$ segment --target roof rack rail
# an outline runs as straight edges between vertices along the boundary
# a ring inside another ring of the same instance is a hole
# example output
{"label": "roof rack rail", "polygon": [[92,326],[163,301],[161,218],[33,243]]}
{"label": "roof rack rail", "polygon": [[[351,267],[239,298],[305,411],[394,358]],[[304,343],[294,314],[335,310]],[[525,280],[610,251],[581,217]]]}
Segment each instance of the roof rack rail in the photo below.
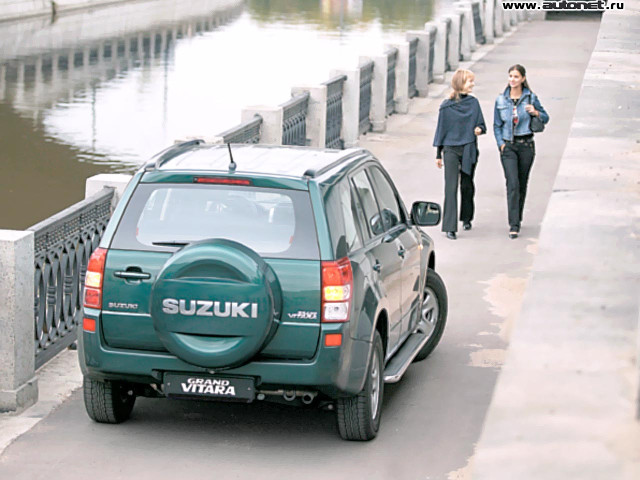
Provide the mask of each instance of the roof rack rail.
{"label": "roof rack rail", "polygon": [[351,152],[347,156],[342,157],[331,163],[320,167],[314,167],[307,169],[303,175],[305,177],[314,178],[330,170],[344,162],[364,153],[364,150],[358,148],[358,150]]}
{"label": "roof rack rail", "polygon": [[194,146],[204,143],[204,140],[200,139],[195,139],[188,141],[177,143],[168,147],[152,157],[150,161],[145,166],[146,171],[157,169],[176,156]]}

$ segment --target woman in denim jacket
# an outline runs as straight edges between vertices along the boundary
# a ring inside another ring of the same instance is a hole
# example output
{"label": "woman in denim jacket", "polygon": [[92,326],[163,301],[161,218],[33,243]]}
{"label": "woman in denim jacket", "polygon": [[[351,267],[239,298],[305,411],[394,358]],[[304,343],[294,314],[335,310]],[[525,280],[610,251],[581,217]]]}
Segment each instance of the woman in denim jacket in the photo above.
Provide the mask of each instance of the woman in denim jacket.
{"label": "woman in denim jacket", "polygon": [[526,69],[521,65],[517,64],[510,67],[508,71],[509,77],[508,85],[503,94],[497,97],[494,110],[494,133],[501,155],[501,161],[506,179],[509,231],[509,237],[513,239],[517,238],[520,230],[529,174],[535,157],[535,151],[534,136],[530,126],[532,116],[537,116],[545,125],[549,120],[549,116],[541,104],[538,98],[531,90],[526,79]]}

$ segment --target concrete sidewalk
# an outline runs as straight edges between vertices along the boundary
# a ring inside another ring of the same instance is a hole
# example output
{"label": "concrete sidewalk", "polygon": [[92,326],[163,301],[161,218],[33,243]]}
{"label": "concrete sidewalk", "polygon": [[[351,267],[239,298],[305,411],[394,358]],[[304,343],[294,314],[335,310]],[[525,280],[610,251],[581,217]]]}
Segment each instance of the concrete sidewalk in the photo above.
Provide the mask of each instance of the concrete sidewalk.
{"label": "concrete sidewalk", "polygon": [[539,247],[519,317],[512,332],[508,354],[497,385],[474,462],[474,478],[490,480],[524,479],[640,479],[640,424],[638,420],[638,324],[640,273],[640,27],[640,0],[625,1],[625,10],[604,12],[598,40],[585,75],[570,134],[541,229]]}
{"label": "concrete sidewalk", "polygon": [[82,376],[79,365],[77,351],[66,349],[35,372],[39,382],[38,403],[18,414],[4,413],[0,415],[0,457],[8,445],[54,411],[58,407],[77,389],[82,386]]}

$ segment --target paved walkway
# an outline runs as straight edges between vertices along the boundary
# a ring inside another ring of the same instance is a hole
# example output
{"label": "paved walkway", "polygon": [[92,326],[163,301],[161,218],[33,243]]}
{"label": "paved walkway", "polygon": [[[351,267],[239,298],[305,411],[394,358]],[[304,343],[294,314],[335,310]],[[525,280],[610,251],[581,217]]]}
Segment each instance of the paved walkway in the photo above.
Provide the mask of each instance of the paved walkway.
{"label": "paved walkway", "polygon": [[[113,428],[91,424],[83,411],[78,392],[31,431],[14,442],[0,458],[0,478],[41,478],[63,472],[68,479],[91,475],[100,478],[148,478],[184,474],[207,478],[214,474],[220,478],[280,478],[284,475],[309,478],[430,479],[458,480],[471,478],[475,450],[514,326],[518,324],[521,304],[537,251],[541,225],[569,134],[583,76],[596,40],[598,25],[595,21],[528,22],[496,47],[484,47],[474,54],[477,87],[474,93],[480,100],[488,125],[492,121],[493,100],[506,84],[507,67],[519,61],[529,70],[529,81],[551,115],[551,123],[537,141],[537,151],[521,238],[508,240],[504,179],[493,135],[480,138],[481,161],[477,171],[477,211],[472,232],[461,232],[458,241],[447,241],[437,228],[428,229],[436,241],[437,267],[446,281],[450,297],[449,322],[441,344],[429,359],[410,368],[402,382],[386,389],[383,426],[378,440],[365,445],[340,442],[332,428],[325,428],[326,415],[260,406],[198,406],[187,409],[184,404],[143,399],[136,408],[132,422]],[[372,150],[387,166],[408,204],[417,199],[442,201],[442,172],[434,166],[435,152],[431,145],[440,96],[445,87],[433,88],[435,98],[412,100],[409,114],[390,117],[386,134],[368,134],[360,144]],[[71,472],[64,468],[72,461],[75,465]],[[46,450],[51,457],[33,455]],[[76,461],[81,450],[85,462]]]}
{"label": "paved walkway", "polygon": [[625,1],[625,10],[605,12],[594,51],[588,66],[569,136],[540,233],[538,249],[520,315],[511,334],[509,350],[494,395],[476,455],[474,478],[484,480],[599,479],[636,480],[640,478],[639,366],[640,220],[640,29],[640,0]]}

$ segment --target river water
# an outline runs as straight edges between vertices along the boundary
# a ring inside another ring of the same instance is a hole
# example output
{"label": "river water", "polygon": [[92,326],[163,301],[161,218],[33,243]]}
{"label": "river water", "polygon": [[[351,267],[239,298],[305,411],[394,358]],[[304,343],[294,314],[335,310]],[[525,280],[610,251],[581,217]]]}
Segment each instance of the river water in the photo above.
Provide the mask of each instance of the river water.
{"label": "river water", "polygon": [[144,0],[79,13],[0,24],[0,229],[23,229],[84,198],[84,179],[97,173],[132,172],[153,154],[181,138],[215,135],[239,123],[241,108],[252,105],[278,105],[289,99],[292,86],[319,83],[329,79],[331,69],[356,67],[360,56],[382,53],[389,43],[404,40],[406,30],[422,29],[425,22],[435,18],[437,0]]}

